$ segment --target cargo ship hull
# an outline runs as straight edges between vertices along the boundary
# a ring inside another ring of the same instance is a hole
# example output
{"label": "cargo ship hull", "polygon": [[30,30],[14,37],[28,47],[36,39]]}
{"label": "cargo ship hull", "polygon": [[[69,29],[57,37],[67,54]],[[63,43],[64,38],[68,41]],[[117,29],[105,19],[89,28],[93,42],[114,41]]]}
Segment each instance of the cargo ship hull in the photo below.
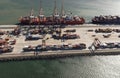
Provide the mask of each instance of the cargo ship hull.
{"label": "cargo ship hull", "polygon": [[42,20],[42,21],[36,18],[37,19],[34,19],[30,20],[32,19],[27,20],[23,18],[21,20],[20,18],[20,23],[18,24],[23,25],[78,25],[86,23],[84,22],[86,21],[82,18],[79,18],[79,20],[67,20],[61,21],[61,19],[53,21],[54,20]]}
{"label": "cargo ship hull", "polygon": [[92,23],[95,24],[120,24],[120,17],[118,16],[96,16],[92,19]]}
{"label": "cargo ship hull", "polygon": [[55,0],[54,4],[55,2],[54,9],[52,15],[48,16],[45,16],[43,12],[42,6],[40,6],[39,15],[35,16],[34,15],[33,10],[32,8],[29,16],[21,17],[19,20],[20,23],[18,24],[25,25],[75,25],[84,24],[85,23],[85,19],[81,17],[76,15],[72,15],[72,13],[71,12],[67,14],[66,15],[64,9],[63,4],[63,0],[62,3],[61,8],[61,12],[60,14],[57,10],[57,7],[56,0]]}

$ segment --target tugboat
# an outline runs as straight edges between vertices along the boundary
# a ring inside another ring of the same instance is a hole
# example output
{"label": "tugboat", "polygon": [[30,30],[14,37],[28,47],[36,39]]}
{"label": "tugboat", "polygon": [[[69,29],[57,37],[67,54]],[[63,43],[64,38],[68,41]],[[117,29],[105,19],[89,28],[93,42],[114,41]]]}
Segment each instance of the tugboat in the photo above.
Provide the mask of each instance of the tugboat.
{"label": "tugboat", "polygon": [[48,17],[47,17],[43,14],[43,10],[41,6],[40,7],[39,15],[38,16],[34,16],[33,14],[33,10],[32,8],[29,16],[21,17],[20,20],[19,19],[21,25],[75,25],[84,24],[85,23],[85,19],[82,17],[80,17],[76,15],[77,16],[67,15],[65,14],[63,4],[63,0],[62,3],[61,10],[61,14],[58,13],[56,4],[56,0],[55,1],[55,3],[53,15],[52,15]]}
{"label": "tugboat", "polygon": [[92,19],[92,23],[95,24],[120,24],[120,17],[118,16],[114,16],[108,15],[110,16],[105,16],[99,15],[101,16],[96,16]]}

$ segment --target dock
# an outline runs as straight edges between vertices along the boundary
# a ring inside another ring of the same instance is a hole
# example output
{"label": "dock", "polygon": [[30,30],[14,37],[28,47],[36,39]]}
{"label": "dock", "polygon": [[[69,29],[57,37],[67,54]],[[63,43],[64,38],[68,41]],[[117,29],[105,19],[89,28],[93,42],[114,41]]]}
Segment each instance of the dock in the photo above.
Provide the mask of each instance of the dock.
{"label": "dock", "polygon": [[[46,41],[47,45],[58,44],[58,45],[61,44],[71,43],[72,44],[81,43],[85,43],[87,48],[82,50],[66,50],[50,51],[42,51],[37,54],[37,55],[32,52],[23,52],[23,50],[22,50],[24,46],[32,45],[35,46],[41,44],[42,44],[42,40],[40,39],[41,40],[31,41],[25,41],[25,35],[24,37],[21,33],[19,37],[12,37],[17,40],[16,44],[12,46],[14,47],[14,50],[13,51],[8,53],[4,53],[0,54],[0,61],[15,61],[28,60],[41,59],[45,59],[60,58],[64,57],[81,56],[87,56],[104,55],[119,55],[120,53],[120,48],[108,49],[110,48],[104,49],[100,49],[96,50],[93,52],[90,51],[88,47],[92,44],[95,38],[97,38],[103,43],[110,43],[108,42],[120,43],[120,38],[118,37],[120,34],[120,33],[113,32],[109,33],[94,33],[95,29],[103,28],[104,29],[108,28],[115,29],[120,29],[120,26],[119,25],[113,26],[115,25],[111,26],[107,25],[108,26],[99,25],[95,25],[83,24],[85,25],[76,26],[72,27],[74,26],[69,26],[63,29],[62,28],[62,32],[63,34],[65,30],[70,29],[76,29],[75,35],[76,34],[78,34],[80,37],[80,39],[77,39],[65,40],[65,42],[61,42],[61,40],[55,40],[50,38],[50,39]],[[0,26],[1,31],[2,30],[6,30],[5,31],[11,30],[15,27],[17,27],[17,25],[5,25]],[[112,35],[108,38],[104,38],[103,35],[105,34],[110,34]],[[7,35],[3,35],[5,36],[0,36],[3,38]],[[48,38],[51,35],[47,35]]]}

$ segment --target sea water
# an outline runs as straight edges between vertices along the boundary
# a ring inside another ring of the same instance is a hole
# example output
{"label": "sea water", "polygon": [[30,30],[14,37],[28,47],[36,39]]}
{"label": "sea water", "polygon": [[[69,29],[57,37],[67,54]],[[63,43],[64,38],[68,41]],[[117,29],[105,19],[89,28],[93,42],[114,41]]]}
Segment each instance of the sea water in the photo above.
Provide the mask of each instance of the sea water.
{"label": "sea water", "polygon": [[20,61],[14,62],[1,62],[0,65],[0,77],[3,78],[120,78],[120,56],[90,56],[82,57],[83,56],[79,57],[63,58],[59,59],[43,60]]}
{"label": "sea water", "polygon": [[[120,8],[119,10],[120,4],[120,0],[103,0],[105,1],[101,0],[63,0],[64,4],[64,9],[66,14],[68,14],[72,13],[74,15],[78,15],[85,18],[87,22],[91,21],[91,17],[92,18],[97,15],[120,15]],[[26,16],[30,14],[30,10],[33,9],[34,9],[34,15],[38,16],[37,15],[39,14],[40,4],[40,0],[1,0],[0,3],[0,24],[15,24],[19,22],[20,21],[18,21],[21,16]],[[48,16],[52,15],[54,6],[54,0],[41,0],[43,9],[45,15]],[[59,14],[61,10],[61,6],[62,0],[57,0],[57,7]]]}

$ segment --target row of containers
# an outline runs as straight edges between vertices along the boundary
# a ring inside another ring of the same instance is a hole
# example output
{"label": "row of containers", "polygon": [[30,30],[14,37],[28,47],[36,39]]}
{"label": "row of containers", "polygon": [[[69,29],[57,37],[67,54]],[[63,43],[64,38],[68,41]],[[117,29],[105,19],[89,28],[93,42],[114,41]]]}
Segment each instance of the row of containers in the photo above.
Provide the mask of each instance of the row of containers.
{"label": "row of containers", "polygon": [[[32,45],[28,46],[24,46],[23,51],[24,52],[25,52],[40,51],[38,52],[43,51],[53,51],[66,50],[86,50],[87,49],[86,44],[82,43],[77,43],[79,44],[66,44],[54,45],[50,45],[42,46],[44,45],[31,46]],[[111,42],[107,43],[102,43],[93,47],[95,47],[95,49],[112,49],[116,48],[116,49],[120,48],[120,43],[114,42],[116,43],[112,43]],[[89,48],[89,47],[88,46],[88,48]]]}
{"label": "row of containers", "polygon": [[100,29],[95,29],[95,32],[98,33],[109,33],[113,32],[120,33],[120,29],[114,29],[108,28],[104,29],[98,28]]}
{"label": "row of containers", "polygon": [[16,36],[20,34],[20,29],[17,27],[15,28],[14,29],[10,31],[6,31],[0,30],[0,53],[4,53],[13,52],[14,46],[16,43],[16,39],[12,37],[15,36]]}
{"label": "row of containers", "polygon": [[[65,34],[61,34],[63,35],[57,34],[53,34],[52,33],[51,38],[59,40],[59,39],[63,40],[74,39],[79,39],[80,37],[80,36],[76,34],[71,34],[67,33]],[[37,40],[45,38],[42,36],[44,35],[34,35],[30,33],[29,33],[27,34],[26,35],[25,40]]]}
{"label": "row of containers", "polygon": [[25,46],[23,49],[24,52],[35,51],[51,51],[64,50],[81,50],[86,49],[86,44],[82,43],[78,43],[80,44],[73,44],[75,45],[71,44],[66,44],[54,45],[50,45],[42,46],[44,45],[31,46],[32,45],[28,46]]}
{"label": "row of containers", "polygon": [[14,48],[14,47],[12,46],[16,44],[16,40],[14,39],[10,40],[9,38],[4,38],[6,39],[0,39],[0,53],[5,53],[12,52]]}
{"label": "row of containers", "polygon": [[103,43],[96,46],[95,45],[96,49],[112,49],[117,48],[115,49],[120,48],[120,43],[118,42],[111,42],[113,43],[109,42],[110,43]]}

